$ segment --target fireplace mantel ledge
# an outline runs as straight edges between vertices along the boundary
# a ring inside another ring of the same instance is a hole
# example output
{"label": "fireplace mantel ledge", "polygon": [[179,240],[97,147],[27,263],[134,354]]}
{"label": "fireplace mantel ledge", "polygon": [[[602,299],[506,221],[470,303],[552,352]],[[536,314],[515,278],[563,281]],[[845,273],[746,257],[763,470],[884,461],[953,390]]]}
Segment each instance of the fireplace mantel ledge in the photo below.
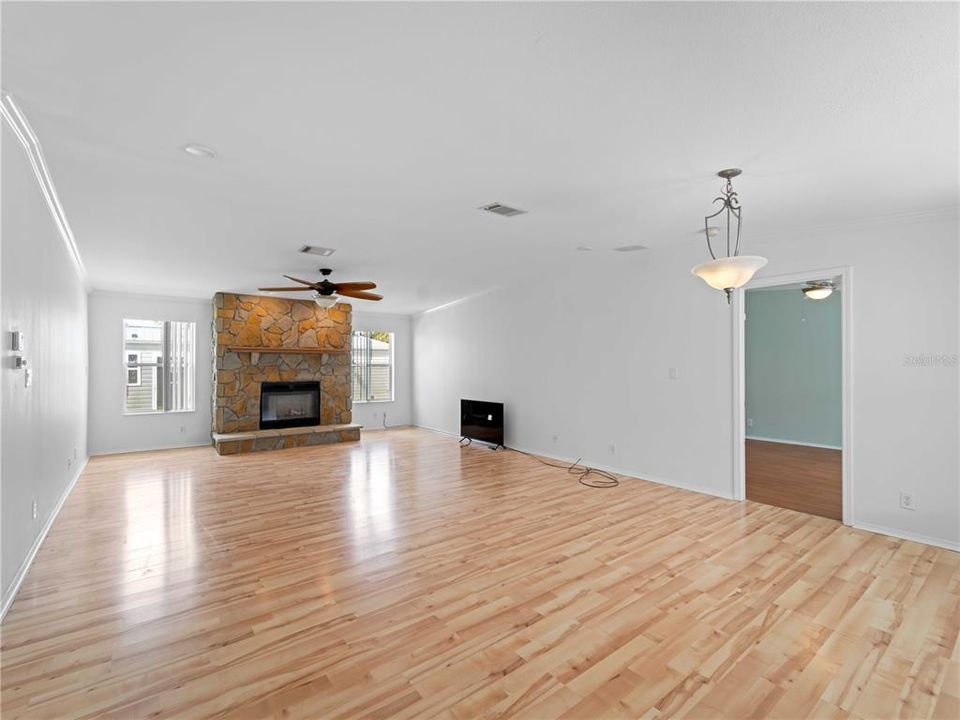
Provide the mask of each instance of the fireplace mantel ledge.
{"label": "fireplace mantel ledge", "polygon": [[255,353],[259,354],[278,353],[305,354],[327,354],[344,353],[349,352],[349,348],[343,348],[339,349],[333,348],[303,347],[280,347],[258,346],[244,346],[228,345],[224,347],[228,351],[238,353]]}

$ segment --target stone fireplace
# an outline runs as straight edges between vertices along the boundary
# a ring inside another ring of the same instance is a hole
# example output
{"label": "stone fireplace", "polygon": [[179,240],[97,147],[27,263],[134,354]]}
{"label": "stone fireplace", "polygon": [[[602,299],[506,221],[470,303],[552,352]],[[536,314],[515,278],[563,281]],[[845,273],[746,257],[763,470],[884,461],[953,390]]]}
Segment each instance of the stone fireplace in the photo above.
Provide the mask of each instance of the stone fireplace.
{"label": "stone fireplace", "polygon": [[[310,301],[217,292],[214,301],[214,372],[213,441],[218,453],[224,454],[358,440],[360,427],[352,423],[350,356],[352,329],[350,304],[339,303],[328,309]],[[315,407],[283,397],[286,391],[307,387],[304,383],[312,384],[318,391]],[[269,390],[266,427],[261,423],[264,386]],[[316,418],[307,417],[312,410]]]}

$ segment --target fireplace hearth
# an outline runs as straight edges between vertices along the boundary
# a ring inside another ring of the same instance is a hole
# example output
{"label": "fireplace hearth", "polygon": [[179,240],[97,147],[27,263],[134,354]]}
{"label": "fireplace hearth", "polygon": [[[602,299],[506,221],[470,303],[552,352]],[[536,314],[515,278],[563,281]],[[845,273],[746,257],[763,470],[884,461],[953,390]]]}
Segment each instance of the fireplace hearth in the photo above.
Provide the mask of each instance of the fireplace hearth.
{"label": "fireplace hearth", "polygon": [[264,429],[273,429],[320,425],[320,382],[304,381],[302,382],[262,382],[261,387],[259,428]]}

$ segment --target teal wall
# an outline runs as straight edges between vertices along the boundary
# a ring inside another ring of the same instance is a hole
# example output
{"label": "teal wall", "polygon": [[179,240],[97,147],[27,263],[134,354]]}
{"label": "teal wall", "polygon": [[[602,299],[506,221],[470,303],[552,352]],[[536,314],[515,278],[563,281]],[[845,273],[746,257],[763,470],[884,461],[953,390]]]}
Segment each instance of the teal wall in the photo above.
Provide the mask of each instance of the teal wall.
{"label": "teal wall", "polygon": [[753,421],[746,429],[746,436],[841,447],[842,442],[842,362],[840,292],[836,290],[828,299],[816,301],[805,298],[799,289],[785,290],[755,290],[746,292],[745,379],[746,417]]}

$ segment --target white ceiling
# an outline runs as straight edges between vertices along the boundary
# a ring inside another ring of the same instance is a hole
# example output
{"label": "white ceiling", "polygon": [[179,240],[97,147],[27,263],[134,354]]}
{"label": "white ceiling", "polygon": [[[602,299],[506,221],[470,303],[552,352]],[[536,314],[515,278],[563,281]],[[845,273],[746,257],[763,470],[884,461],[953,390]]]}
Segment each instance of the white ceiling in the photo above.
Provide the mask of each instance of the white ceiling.
{"label": "white ceiling", "polygon": [[[2,86],[18,100],[40,137],[94,288],[193,296],[279,284],[281,272],[314,277],[325,259],[296,254],[303,243],[333,247],[334,280],[375,280],[387,299],[367,308],[401,313],[422,310],[590,258],[575,247],[661,246],[703,242],[694,232],[721,186],[713,171],[740,165],[746,251],[760,252],[765,234],[883,215],[920,212],[956,205],[958,190],[958,8],[956,4],[604,4],[2,3]],[[505,219],[475,209],[494,200],[530,211]],[[209,145],[219,153],[216,160],[195,159],[179,150],[188,141]],[[644,263],[642,252],[623,255],[623,262]]]}

